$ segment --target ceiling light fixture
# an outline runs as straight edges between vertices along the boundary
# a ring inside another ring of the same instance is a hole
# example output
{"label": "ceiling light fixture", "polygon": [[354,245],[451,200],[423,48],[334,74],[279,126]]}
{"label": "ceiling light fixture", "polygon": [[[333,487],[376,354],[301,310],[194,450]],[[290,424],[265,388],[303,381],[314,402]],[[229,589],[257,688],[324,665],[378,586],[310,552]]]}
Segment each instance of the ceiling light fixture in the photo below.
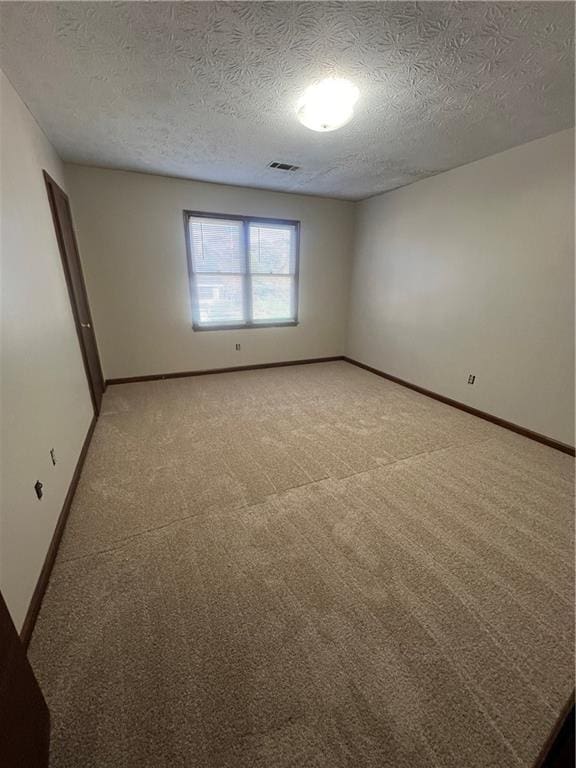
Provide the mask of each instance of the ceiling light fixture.
{"label": "ceiling light fixture", "polygon": [[297,105],[297,117],[302,124],[312,130],[323,132],[332,131],[341,127],[350,121],[354,113],[354,106],[359,97],[359,89],[346,79],[336,78],[327,78],[308,87]]}

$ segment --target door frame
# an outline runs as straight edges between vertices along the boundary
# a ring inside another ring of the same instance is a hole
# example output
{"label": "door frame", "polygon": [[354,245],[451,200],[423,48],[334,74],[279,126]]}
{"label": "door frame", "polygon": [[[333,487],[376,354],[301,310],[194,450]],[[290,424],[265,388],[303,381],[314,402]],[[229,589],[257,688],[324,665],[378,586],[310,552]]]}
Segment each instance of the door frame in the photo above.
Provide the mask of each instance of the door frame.
{"label": "door frame", "polygon": [[[69,197],[43,168],[43,175],[46,187],[53,222],[72,311],[87,381],[89,388],[95,416],[99,415],[101,403],[99,402],[90,371],[88,356],[82,331],[82,321],[76,301],[62,234],[54,196],[56,190],[67,200],[69,212],[71,209]],[[93,335],[99,371],[104,391],[106,387],[92,319],[84,277],[80,260],[80,255],[73,221],[70,215],[70,225],[85,293],[88,317],[86,321],[90,323]]]}
{"label": "door frame", "polygon": [[20,639],[5,601],[0,592],[0,719],[3,726],[0,730],[0,762],[5,766],[26,766],[30,768],[48,768],[49,760],[50,728],[50,712],[26,654],[26,650]]}

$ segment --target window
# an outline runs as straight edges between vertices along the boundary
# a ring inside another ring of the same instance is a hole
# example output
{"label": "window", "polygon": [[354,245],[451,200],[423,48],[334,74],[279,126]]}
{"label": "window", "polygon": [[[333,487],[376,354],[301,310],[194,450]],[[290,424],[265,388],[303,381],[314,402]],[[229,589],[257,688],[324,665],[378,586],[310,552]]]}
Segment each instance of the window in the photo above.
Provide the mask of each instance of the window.
{"label": "window", "polygon": [[192,307],[193,328],[198,330],[289,325],[297,325],[299,241],[299,222],[184,211]]}

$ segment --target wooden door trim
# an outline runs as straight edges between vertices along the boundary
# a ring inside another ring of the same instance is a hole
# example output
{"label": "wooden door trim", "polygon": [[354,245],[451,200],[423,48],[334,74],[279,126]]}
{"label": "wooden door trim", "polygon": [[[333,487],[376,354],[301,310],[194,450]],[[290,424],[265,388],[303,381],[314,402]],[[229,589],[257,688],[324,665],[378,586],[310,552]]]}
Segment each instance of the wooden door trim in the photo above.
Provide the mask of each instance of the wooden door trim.
{"label": "wooden door trim", "polygon": [[49,760],[50,726],[50,714],[46,703],[2,595],[0,593],[0,724],[0,763],[7,767],[48,768]]}
{"label": "wooden door trim", "polygon": [[[66,199],[70,212],[71,208],[68,196],[44,169],[43,176],[45,181],[52,218],[69,296],[73,316],[80,347],[84,367],[92,401],[95,416],[100,412],[100,403],[94,389],[87,352],[82,331],[82,320],[79,315],[73,288],[72,280],[66,256],[65,246],[55,201],[54,196],[56,190]],[[105,385],[99,354],[94,334],[97,355],[97,359],[103,390]],[[79,261],[79,252],[73,221],[70,216],[71,231]],[[94,326],[89,305],[87,302],[88,321],[94,333]],[[85,287],[84,277],[81,269],[82,278]]]}

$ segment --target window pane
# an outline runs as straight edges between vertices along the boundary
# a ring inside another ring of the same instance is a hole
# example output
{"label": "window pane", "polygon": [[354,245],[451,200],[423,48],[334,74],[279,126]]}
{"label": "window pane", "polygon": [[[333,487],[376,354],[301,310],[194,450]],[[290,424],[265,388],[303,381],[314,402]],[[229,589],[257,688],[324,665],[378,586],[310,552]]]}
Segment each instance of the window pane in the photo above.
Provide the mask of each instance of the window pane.
{"label": "window pane", "polygon": [[250,261],[249,259],[251,273],[270,274],[293,274],[295,270],[295,229],[293,225],[287,225],[256,223],[251,223],[249,227]]}
{"label": "window pane", "polygon": [[190,245],[194,272],[229,273],[241,273],[245,271],[243,248],[242,222],[231,220],[191,218],[189,223],[190,229]]}
{"label": "window pane", "polygon": [[202,324],[244,323],[243,276],[196,274],[195,279],[195,288],[198,299],[198,321]]}
{"label": "window pane", "polygon": [[274,320],[293,320],[292,300],[294,281],[293,276],[267,276],[253,275],[252,280],[253,321]]}

